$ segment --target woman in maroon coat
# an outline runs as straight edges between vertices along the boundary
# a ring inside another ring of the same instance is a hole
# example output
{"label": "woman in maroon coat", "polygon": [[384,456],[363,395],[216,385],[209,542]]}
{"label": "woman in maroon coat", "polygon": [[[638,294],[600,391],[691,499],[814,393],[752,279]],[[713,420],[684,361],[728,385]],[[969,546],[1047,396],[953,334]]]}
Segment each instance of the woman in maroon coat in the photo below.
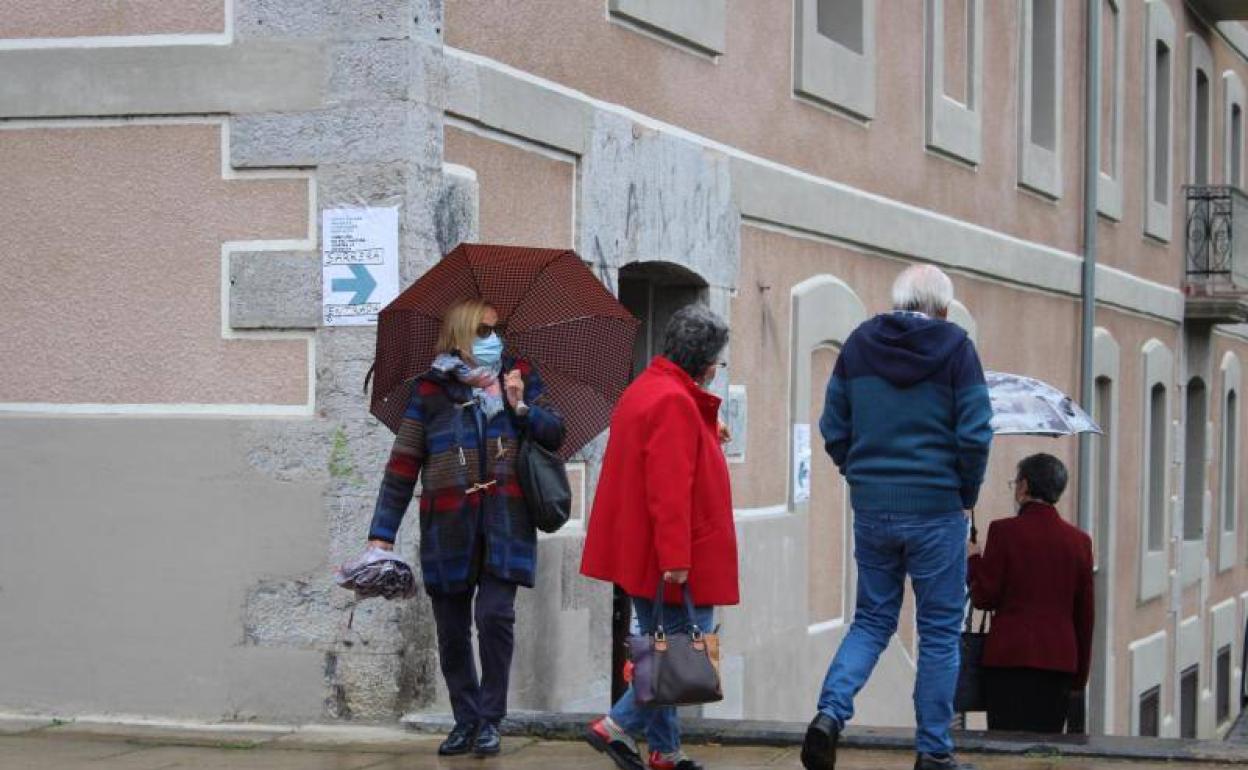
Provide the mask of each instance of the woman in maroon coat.
{"label": "woman in maroon coat", "polygon": [[[729,476],[720,441],[718,418],[720,399],[703,389],[712,381],[728,339],[727,324],[700,304],[679,309],[665,328],[664,351],[624,392],[613,414],[609,440],[589,524],[582,565],[583,575],[616,584],[631,596],[639,625],[650,630],[661,580],[666,582],[664,624],[667,632],[681,632],[692,622],[705,631],[712,628],[714,606],[738,604],[738,565]],[[652,770],[698,770],[701,766],[682,753],[675,708],[638,708],[631,687],[607,716],[591,724],[585,738],[624,770],[645,770],[634,738],[644,734],[650,751],[649,766]],[[682,586],[686,581],[693,595],[694,616],[689,618],[682,602]]]}
{"label": "woman in maroon coat", "polygon": [[975,608],[994,611],[982,661],[988,705],[988,729],[1050,733],[1062,732],[1071,691],[1083,690],[1088,680],[1094,619],[1092,546],[1090,536],[1063,520],[1055,507],[1069,479],[1063,463],[1049,454],[1036,454],[1021,461],[1013,484],[1019,515],[992,523],[983,555],[973,543],[970,547],[968,578]]}

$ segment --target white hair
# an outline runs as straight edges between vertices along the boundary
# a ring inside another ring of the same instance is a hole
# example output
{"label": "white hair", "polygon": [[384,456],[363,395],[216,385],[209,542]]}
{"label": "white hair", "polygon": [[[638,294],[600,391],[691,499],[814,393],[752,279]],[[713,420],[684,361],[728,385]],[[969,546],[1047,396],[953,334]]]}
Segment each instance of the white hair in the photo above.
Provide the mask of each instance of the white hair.
{"label": "white hair", "polygon": [[954,298],[954,292],[951,280],[943,271],[933,265],[922,264],[909,267],[901,273],[893,284],[892,293],[893,306],[896,310],[919,312],[931,316],[941,316],[947,313],[948,309]]}

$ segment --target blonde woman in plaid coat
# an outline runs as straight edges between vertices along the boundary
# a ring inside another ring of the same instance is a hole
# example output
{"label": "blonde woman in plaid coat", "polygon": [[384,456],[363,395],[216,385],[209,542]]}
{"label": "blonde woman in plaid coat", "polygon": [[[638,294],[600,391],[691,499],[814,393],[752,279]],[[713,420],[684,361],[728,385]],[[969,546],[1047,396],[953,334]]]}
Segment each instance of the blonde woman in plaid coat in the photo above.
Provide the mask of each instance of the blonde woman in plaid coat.
{"label": "blonde woman in plaid coat", "polygon": [[[421,572],[433,605],[442,671],[451,697],[456,725],[438,751],[443,755],[497,755],[502,745],[497,725],[505,715],[509,673],[514,640],[516,586],[533,587],[536,570],[536,531],[518,483],[515,462],[522,432],[552,451],[559,449],[565,433],[563,418],[550,406],[539,373],[525,361],[504,356],[496,310],[480,302],[467,302],[453,308],[444,319],[437,355],[429,371],[417,380],[386,468],[369,534],[370,544],[391,548],[419,477],[423,485],[419,507]],[[482,675],[479,680],[470,642],[475,621],[480,651]]]}

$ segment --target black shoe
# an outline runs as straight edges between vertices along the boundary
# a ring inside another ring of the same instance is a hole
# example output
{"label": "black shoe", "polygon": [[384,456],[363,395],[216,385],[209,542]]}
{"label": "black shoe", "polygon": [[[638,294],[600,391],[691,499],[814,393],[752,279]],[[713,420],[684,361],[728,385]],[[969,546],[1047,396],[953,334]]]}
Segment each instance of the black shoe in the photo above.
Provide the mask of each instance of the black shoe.
{"label": "black shoe", "polygon": [[597,751],[605,754],[622,770],[647,770],[639,753],[625,742],[618,740],[612,740],[601,718],[588,726],[585,732],[585,740]]}
{"label": "black shoe", "polygon": [[952,754],[937,755],[924,753],[920,753],[916,758],[914,770],[975,770],[974,765],[967,763],[959,763]]}
{"label": "black shoe", "polygon": [[473,724],[456,724],[444,742],[439,746],[438,754],[442,756],[457,756],[467,754],[472,750],[474,741],[477,735],[477,726]]}
{"label": "black shoe", "polygon": [[486,722],[481,728],[476,737],[473,747],[473,753],[477,756],[481,757],[497,755],[501,750],[501,735],[496,725]]}
{"label": "black shoe", "polygon": [[835,766],[836,752],[840,729],[832,718],[819,712],[809,725],[802,748],[801,757],[803,767],[807,770],[833,770]]}

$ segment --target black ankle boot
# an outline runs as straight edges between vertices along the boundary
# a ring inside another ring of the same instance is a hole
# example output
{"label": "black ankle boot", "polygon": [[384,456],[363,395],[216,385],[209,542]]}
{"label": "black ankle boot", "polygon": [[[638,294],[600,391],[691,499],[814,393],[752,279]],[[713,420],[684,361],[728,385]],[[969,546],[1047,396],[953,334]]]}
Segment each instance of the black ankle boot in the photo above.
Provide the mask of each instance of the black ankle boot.
{"label": "black ankle boot", "polygon": [[952,754],[934,755],[936,754],[919,753],[914,764],[915,770],[975,770],[974,765],[966,763],[959,763]]}
{"label": "black ankle boot", "polygon": [[477,727],[473,724],[456,724],[443,743],[439,746],[438,754],[442,756],[457,756],[467,754],[472,750],[474,741],[477,736]]}
{"label": "black ankle boot", "polygon": [[501,752],[501,735],[496,725],[487,722],[481,728],[476,737],[473,747],[473,753],[478,756],[492,756]]}
{"label": "black ankle boot", "polygon": [[819,713],[811,722],[806,733],[801,754],[802,766],[808,770],[835,770],[836,752],[840,729],[834,720],[825,714]]}

